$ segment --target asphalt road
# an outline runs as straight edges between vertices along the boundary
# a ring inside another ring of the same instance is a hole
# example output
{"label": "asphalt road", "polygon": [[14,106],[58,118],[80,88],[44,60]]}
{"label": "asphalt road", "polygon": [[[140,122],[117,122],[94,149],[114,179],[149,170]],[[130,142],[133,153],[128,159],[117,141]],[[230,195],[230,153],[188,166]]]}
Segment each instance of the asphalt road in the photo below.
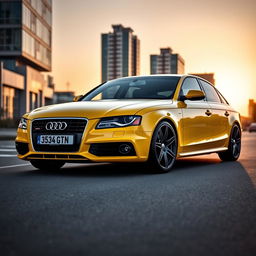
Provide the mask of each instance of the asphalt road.
{"label": "asphalt road", "polygon": [[238,162],[221,162],[215,154],[179,160],[171,173],[156,175],[148,173],[142,165],[113,165],[109,164],[67,165],[59,172],[40,172],[21,160],[16,159],[13,142],[7,141],[0,141],[0,255],[146,255],[239,255],[243,256],[256,254],[256,133],[250,134],[244,133],[243,138],[242,153]]}

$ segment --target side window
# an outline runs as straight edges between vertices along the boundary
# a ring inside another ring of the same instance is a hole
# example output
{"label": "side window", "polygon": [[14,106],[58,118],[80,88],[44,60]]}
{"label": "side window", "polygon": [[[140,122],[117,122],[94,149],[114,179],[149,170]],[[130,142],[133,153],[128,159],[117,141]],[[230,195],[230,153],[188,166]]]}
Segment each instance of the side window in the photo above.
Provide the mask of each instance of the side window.
{"label": "side window", "polygon": [[213,86],[206,82],[202,80],[200,80],[201,83],[205,92],[207,101],[212,102],[222,103],[221,102],[221,101],[216,91],[213,87]]}
{"label": "side window", "polygon": [[180,93],[180,96],[185,96],[188,92],[190,90],[198,90],[202,91],[198,82],[196,78],[189,77],[185,79],[182,85]]}
{"label": "side window", "polygon": [[221,99],[222,103],[229,105],[228,101],[227,101],[221,93],[216,89],[216,90],[218,94]]}

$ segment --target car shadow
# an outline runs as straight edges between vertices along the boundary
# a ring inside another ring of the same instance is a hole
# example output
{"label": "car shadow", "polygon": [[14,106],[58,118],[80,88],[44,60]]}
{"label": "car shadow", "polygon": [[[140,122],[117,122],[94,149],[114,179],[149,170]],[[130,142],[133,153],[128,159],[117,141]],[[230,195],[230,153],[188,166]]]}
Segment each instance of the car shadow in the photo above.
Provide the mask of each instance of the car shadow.
{"label": "car shadow", "polygon": [[[93,177],[110,177],[117,176],[115,177],[126,176],[153,175],[159,174],[158,170],[146,164],[142,163],[91,163],[89,164],[70,164],[65,166],[59,170],[50,169],[45,171],[35,169],[28,171],[20,172],[20,174],[27,175],[51,175],[70,176]],[[206,168],[209,166],[219,165],[217,168],[223,168],[223,164],[227,164],[216,158],[210,158],[191,157],[187,158],[184,158],[177,160],[171,172],[161,175],[166,175],[183,171],[191,171],[199,169]],[[240,165],[237,161],[236,163]]]}
{"label": "car shadow", "polygon": [[77,176],[86,177],[115,177],[125,176],[144,175],[149,173],[142,164],[128,163],[122,163],[124,164],[116,163],[95,163],[91,164],[74,164],[65,166],[59,170],[39,170],[35,169],[30,171],[27,175],[51,175],[70,176],[79,177]]}
{"label": "car shadow", "polygon": [[174,169],[178,171],[179,170],[189,167],[192,168],[199,167],[203,166],[220,164],[224,163],[218,157],[214,158],[210,158],[197,156],[195,157],[186,157],[178,159],[175,164]]}

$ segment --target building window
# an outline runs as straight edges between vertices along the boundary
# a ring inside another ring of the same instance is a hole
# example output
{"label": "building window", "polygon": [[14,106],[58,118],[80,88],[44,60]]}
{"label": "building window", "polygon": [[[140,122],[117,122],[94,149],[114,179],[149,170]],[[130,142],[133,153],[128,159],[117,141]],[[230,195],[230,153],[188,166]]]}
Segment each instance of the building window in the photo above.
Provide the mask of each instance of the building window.
{"label": "building window", "polygon": [[31,13],[29,9],[24,5],[23,4],[22,14],[23,12],[22,16],[23,24],[27,26],[29,29],[31,25]]}
{"label": "building window", "polygon": [[23,48],[22,50],[26,53],[35,58],[39,61],[43,63],[48,66],[50,66],[51,62],[51,51],[46,48],[27,33],[28,32],[23,31],[23,37],[22,35],[23,44]]}
{"label": "building window", "polygon": [[51,38],[49,29],[44,25],[42,23],[27,7],[23,4],[23,24],[39,37],[41,39],[50,46],[51,44]]}
{"label": "building window", "polygon": [[40,0],[31,0],[31,4],[33,8],[37,11],[40,16],[42,16],[42,1]]}
{"label": "building window", "polygon": [[21,4],[18,2],[0,2],[0,24],[20,24],[21,18]]}
{"label": "building window", "polygon": [[21,50],[21,32],[19,29],[13,28],[4,28],[0,30],[0,50],[3,51],[17,51]]}
{"label": "building window", "polygon": [[43,106],[43,94],[42,90],[39,90],[39,100],[38,104],[39,102],[39,107]]}
{"label": "building window", "polygon": [[51,13],[48,8],[44,5],[43,10],[43,17],[44,19],[48,24],[50,27],[52,23],[52,17]]}
{"label": "building window", "polygon": [[52,6],[52,0],[45,0],[48,4],[48,5]]}
{"label": "building window", "polygon": [[36,33],[36,17],[32,12],[31,14],[31,20],[30,29],[31,29],[33,33]]}
{"label": "building window", "polygon": [[19,116],[19,106],[20,102],[19,101],[19,90],[7,86],[3,86],[3,108],[1,111],[1,119],[9,119],[18,118]]}
{"label": "building window", "polygon": [[31,111],[36,108],[38,107],[38,95],[35,93],[34,92],[30,92],[30,111]]}
{"label": "building window", "polygon": [[22,38],[23,48],[22,50],[26,53],[32,56],[33,57],[35,57],[35,42],[34,38],[29,35],[29,34],[24,31],[22,33]]}

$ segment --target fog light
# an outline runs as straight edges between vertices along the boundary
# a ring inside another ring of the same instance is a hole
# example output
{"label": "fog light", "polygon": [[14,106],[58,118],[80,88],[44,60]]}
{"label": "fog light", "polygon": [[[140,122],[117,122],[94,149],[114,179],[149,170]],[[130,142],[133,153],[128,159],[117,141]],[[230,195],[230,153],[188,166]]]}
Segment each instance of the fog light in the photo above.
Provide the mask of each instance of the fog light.
{"label": "fog light", "polygon": [[121,144],[119,147],[119,151],[120,153],[126,155],[124,154],[129,154],[131,151],[131,146],[127,144]]}

